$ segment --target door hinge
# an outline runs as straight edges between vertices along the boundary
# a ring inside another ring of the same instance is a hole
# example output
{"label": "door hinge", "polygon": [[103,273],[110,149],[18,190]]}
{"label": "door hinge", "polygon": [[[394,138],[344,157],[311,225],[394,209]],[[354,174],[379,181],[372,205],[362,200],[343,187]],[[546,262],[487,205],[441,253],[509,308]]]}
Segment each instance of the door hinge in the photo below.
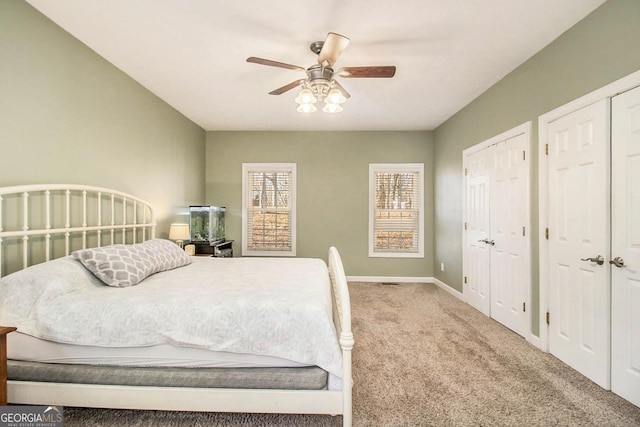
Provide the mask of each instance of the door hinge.
{"label": "door hinge", "polygon": [[464,276],[464,284],[467,284],[467,276]]}
{"label": "door hinge", "polygon": [[523,237],[526,235],[525,230],[525,226],[523,226],[522,229],[522,233]]}
{"label": "door hinge", "polygon": [[550,323],[550,316],[549,312],[546,312],[546,324],[549,325]]}
{"label": "door hinge", "polygon": [[526,160],[526,151],[523,151],[523,161]]}
{"label": "door hinge", "polygon": [[549,145],[547,144],[545,144],[545,155],[548,155],[549,153]]}
{"label": "door hinge", "polygon": [[527,303],[523,302],[523,312],[526,312],[526,304]]}
{"label": "door hinge", "polygon": [[467,230],[467,222],[465,222],[464,225],[464,230]]}
{"label": "door hinge", "polygon": [[545,228],[545,239],[548,240],[549,240],[549,228]]}

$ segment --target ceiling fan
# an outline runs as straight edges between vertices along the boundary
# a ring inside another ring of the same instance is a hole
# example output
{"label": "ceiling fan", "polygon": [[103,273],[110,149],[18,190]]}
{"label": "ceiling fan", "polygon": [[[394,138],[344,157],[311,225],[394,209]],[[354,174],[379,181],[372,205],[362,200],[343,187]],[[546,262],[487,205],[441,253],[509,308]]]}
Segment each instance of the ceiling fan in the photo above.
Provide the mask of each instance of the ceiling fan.
{"label": "ceiling fan", "polygon": [[332,113],[342,111],[341,105],[351,96],[335,78],[337,76],[344,78],[392,78],[395,74],[396,66],[375,66],[343,67],[335,71],[333,67],[341,54],[348,45],[350,40],[344,36],[330,32],[324,41],[313,42],[310,46],[311,51],[318,55],[318,63],[307,68],[280,62],[254,57],[247,58],[247,62],[305,72],[308,78],[296,80],[269,93],[271,95],[279,95],[298,87],[303,88],[295,101],[300,105],[297,110],[304,113],[316,111],[315,103],[319,100],[324,100],[326,104],[323,111]]}

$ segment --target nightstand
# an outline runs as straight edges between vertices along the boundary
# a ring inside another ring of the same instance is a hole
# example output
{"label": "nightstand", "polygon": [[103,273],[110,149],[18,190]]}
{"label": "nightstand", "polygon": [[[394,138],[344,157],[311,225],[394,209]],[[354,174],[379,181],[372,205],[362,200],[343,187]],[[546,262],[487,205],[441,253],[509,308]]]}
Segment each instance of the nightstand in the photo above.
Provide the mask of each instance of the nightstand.
{"label": "nightstand", "polygon": [[7,334],[18,329],[15,327],[6,327],[0,326],[0,406],[7,406],[7,359],[6,336]]}

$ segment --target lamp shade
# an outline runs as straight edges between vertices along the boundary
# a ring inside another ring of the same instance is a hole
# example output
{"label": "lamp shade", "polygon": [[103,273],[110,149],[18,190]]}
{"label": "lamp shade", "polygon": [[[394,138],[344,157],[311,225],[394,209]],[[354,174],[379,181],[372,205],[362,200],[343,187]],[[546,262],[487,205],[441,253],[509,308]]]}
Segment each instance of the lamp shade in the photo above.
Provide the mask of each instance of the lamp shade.
{"label": "lamp shade", "polygon": [[301,90],[298,96],[296,97],[295,102],[302,105],[311,104],[316,103],[317,99],[314,95],[309,89],[306,88]]}
{"label": "lamp shade", "polygon": [[325,103],[330,104],[341,104],[345,102],[346,100],[345,96],[342,93],[339,89],[334,88],[330,90],[326,98],[325,99]]}
{"label": "lamp shade", "polygon": [[323,112],[328,113],[338,113],[342,111],[343,111],[343,109],[340,104],[332,104],[328,103],[324,105]]}
{"label": "lamp shade", "polygon": [[179,223],[174,223],[176,224],[171,224],[169,234],[169,239],[177,241],[186,240],[190,240],[190,235],[189,224]]}
{"label": "lamp shade", "polygon": [[297,111],[301,113],[311,113],[316,111],[316,107],[312,104],[300,104],[297,108],[296,112]]}

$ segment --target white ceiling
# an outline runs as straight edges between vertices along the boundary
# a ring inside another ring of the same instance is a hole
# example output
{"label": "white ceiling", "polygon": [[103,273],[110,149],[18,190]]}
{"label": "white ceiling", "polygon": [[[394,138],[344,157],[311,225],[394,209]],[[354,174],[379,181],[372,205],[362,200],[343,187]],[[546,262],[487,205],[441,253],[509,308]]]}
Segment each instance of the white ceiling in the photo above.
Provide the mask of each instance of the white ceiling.
{"label": "white ceiling", "polygon": [[[206,130],[430,130],[435,128],[604,2],[600,0],[331,0],[313,2],[298,0],[27,0],[34,7],[159,97]],[[332,115],[320,112],[306,115],[295,112],[297,89],[275,97],[267,93],[306,75],[302,72],[248,63],[245,58],[254,56],[306,67],[317,62],[309,47],[312,42],[324,39],[329,31],[348,36],[351,41],[335,66],[397,65],[396,76],[390,79],[338,79],[351,96],[340,114]]]}

